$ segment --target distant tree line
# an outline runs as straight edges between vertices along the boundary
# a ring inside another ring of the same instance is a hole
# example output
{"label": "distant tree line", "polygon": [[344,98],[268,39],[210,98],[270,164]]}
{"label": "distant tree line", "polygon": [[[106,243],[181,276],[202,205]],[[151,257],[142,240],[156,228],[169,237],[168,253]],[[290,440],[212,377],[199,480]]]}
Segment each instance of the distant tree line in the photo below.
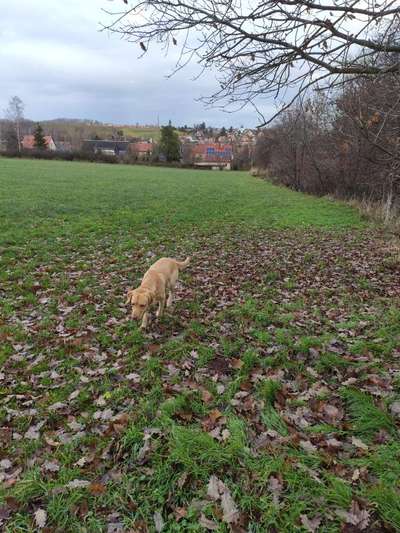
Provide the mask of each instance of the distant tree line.
{"label": "distant tree line", "polygon": [[[271,127],[264,130],[258,137],[253,163],[256,168],[263,169],[273,179],[296,190],[319,195],[330,194],[343,199],[356,199],[369,203],[380,204],[383,217],[387,221],[400,214],[400,72],[389,72],[384,75],[373,77],[360,76],[347,80],[346,84],[331,95],[319,91],[305,101],[299,101],[281,114]],[[375,61],[381,69],[400,60],[400,54],[379,54]]]}

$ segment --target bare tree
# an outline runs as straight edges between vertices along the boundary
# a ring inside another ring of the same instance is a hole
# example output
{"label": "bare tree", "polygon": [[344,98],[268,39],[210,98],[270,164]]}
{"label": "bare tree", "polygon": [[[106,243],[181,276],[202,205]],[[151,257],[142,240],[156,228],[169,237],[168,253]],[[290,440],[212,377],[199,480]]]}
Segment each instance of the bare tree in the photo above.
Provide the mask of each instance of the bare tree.
{"label": "bare tree", "polygon": [[[112,13],[113,21],[104,27],[138,43],[145,54],[152,42],[159,42],[168,49],[171,45],[180,46],[180,58],[177,64],[177,70],[195,58],[205,68],[214,68],[219,76],[220,88],[205,101],[212,104],[220,102],[226,107],[232,104],[256,104],[260,96],[287,97],[284,93],[290,88],[293,99],[284,105],[285,109],[310,87],[323,84],[330,86],[346,82],[349,77],[359,76],[376,77],[391,73],[400,74],[399,58],[400,40],[395,31],[399,24],[400,8],[398,0],[318,0],[132,0],[131,7]],[[392,61],[383,65],[375,60],[381,52],[393,53]]]}
{"label": "bare tree", "polygon": [[17,139],[18,145],[18,151],[21,152],[21,124],[23,120],[24,104],[22,100],[17,96],[15,96],[10,99],[8,107],[6,111],[6,117],[13,125]]}

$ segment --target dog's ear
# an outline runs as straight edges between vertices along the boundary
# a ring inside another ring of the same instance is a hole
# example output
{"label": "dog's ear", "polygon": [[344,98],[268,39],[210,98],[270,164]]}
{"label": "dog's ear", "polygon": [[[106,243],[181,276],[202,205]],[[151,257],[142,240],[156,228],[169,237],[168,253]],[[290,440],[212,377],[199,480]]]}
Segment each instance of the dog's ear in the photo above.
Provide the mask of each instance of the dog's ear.
{"label": "dog's ear", "polygon": [[155,291],[149,290],[146,291],[147,299],[147,305],[151,305],[154,302],[156,294]]}
{"label": "dog's ear", "polygon": [[134,289],[128,289],[127,295],[126,304],[128,304],[132,303],[132,301]]}

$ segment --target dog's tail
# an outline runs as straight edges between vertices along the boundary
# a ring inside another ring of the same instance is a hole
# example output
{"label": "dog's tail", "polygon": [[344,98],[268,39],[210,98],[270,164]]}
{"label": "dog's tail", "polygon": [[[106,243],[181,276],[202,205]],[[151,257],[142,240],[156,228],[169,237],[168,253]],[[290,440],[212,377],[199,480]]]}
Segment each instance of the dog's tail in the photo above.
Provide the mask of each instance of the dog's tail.
{"label": "dog's tail", "polygon": [[190,263],[190,257],[187,257],[184,262],[176,261],[176,265],[177,264],[179,270],[182,270],[186,268]]}

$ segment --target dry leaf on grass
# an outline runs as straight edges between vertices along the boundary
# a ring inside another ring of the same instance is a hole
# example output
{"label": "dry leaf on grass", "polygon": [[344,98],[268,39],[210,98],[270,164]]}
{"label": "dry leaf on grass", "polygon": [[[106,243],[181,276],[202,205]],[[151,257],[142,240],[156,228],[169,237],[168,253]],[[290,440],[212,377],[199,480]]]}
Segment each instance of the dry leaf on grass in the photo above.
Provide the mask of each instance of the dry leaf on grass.
{"label": "dry leaf on grass", "polygon": [[202,392],[202,399],[204,403],[210,403],[213,398],[212,394],[206,389],[203,389]]}
{"label": "dry leaf on grass", "polygon": [[152,449],[151,445],[151,441],[148,439],[146,439],[141,449],[139,450],[137,458],[137,462],[140,466],[141,465],[145,464],[149,457],[150,453]]}
{"label": "dry leaf on grass", "polygon": [[36,526],[41,529],[45,527],[47,519],[47,514],[45,510],[40,508],[34,513],[35,522]]}
{"label": "dry leaf on grass", "polygon": [[38,430],[37,426],[31,426],[27,431],[24,436],[26,438],[30,440],[38,440],[40,436],[39,430]]}
{"label": "dry leaf on grass", "polygon": [[393,416],[396,417],[400,418],[400,401],[396,401],[390,405],[390,411]]}
{"label": "dry leaf on grass", "polygon": [[178,507],[174,510],[175,520],[178,522],[183,518],[187,516],[187,509],[183,507]]}
{"label": "dry leaf on grass", "polygon": [[47,461],[43,463],[43,469],[50,472],[55,472],[59,471],[60,467],[58,463],[54,461]]}
{"label": "dry leaf on grass", "polygon": [[66,484],[66,488],[75,489],[84,488],[90,485],[90,482],[86,480],[75,479]]}
{"label": "dry leaf on grass", "polygon": [[199,520],[199,524],[208,530],[217,530],[219,526],[218,525],[218,524],[211,520],[206,517],[205,516],[202,512]]}
{"label": "dry leaf on grass", "polygon": [[222,516],[223,521],[229,524],[237,522],[239,518],[239,511],[235,504],[235,503],[231,495],[229,490],[225,488],[225,490],[221,497],[221,504],[223,511],[223,518]]}
{"label": "dry leaf on grass", "polygon": [[98,496],[104,494],[106,491],[106,487],[104,484],[97,482],[92,482],[88,487],[88,491],[94,496]]}
{"label": "dry leaf on grass", "polygon": [[153,517],[157,533],[159,533],[163,530],[164,526],[164,521],[162,516],[160,512],[158,511],[154,513]]}
{"label": "dry leaf on grass", "polygon": [[308,518],[307,516],[302,514],[303,515],[300,515],[302,525],[311,533],[315,533],[319,527],[321,522],[321,518],[317,517],[315,517],[312,519]]}
{"label": "dry leaf on grass", "polygon": [[239,511],[237,508],[229,490],[224,483],[220,480],[214,475],[212,475],[208,483],[207,488],[207,493],[208,497],[215,501],[221,500],[221,504],[223,512],[222,520],[227,523],[231,524],[237,522],[239,518]]}
{"label": "dry leaf on grass", "polygon": [[279,498],[282,491],[283,486],[279,479],[272,475],[269,479],[269,489],[271,492],[273,496],[273,501],[274,505],[279,506]]}
{"label": "dry leaf on grass", "polygon": [[207,495],[212,499],[215,501],[219,500],[220,496],[219,490],[219,486],[220,480],[214,475],[212,475],[208,483],[207,488]]}
{"label": "dry leaf on grass", "polygon": [[238,521],[239,517],[239,511],[231,495],[230,491],[223,481],[214,476],[211,476],[207,486],[207,496],[215,501],[221,500],[221,505],[223,513],[222,520],[228,524],[232,524]]}
{"label": "dry leaf on grass", "polygon": [[358,448],[363,450],[366,451],[368,450],[368,447],[364,442],[357,438],[353,436],[352,439],[352,444]]}
{"label": "dry leaf on grass", "polygon": [[343,519],[347,523],[355,526],[361,531],[367,528],[370,521],[370,516],[369,512],[365,509],[361,509],[358,503],[353,500],[351,506],[350,511],[345,511],[341,509],[336,509],[336,515]]}
{"label": "dry leaf on grass", "polygon": [[12,464],[12,462],[8,459],[4,459],[0,461],[0,469],[3,470],[7,470],[11,468]]}
{"label": "dry leaf on grass", "polygon": [[307,440],[308,441],[301,440],[299,443],[302,448],[308,453],[313,454],[317,453],[317,448],[311,442]]}

